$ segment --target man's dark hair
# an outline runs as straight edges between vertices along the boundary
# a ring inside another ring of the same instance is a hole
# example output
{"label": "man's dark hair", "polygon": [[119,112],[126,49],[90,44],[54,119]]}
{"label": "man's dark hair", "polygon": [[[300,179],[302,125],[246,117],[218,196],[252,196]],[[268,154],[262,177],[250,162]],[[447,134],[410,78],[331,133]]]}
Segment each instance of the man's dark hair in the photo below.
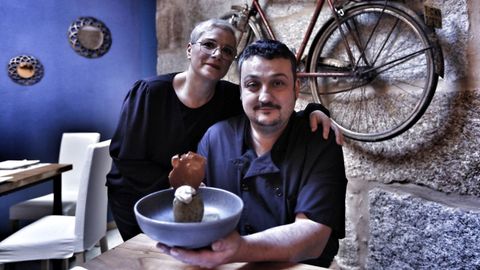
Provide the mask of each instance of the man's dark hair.
{"label": "man's dark hair", "polygon": [[245,60],[250,58],[254,56],[259,56],[263,58],[271,60],[278,58],[282,58],[290,60],[292,69],[293,77],[295,81],[297,68],[296,58],[292,51],[283,43],[275,40],[263,39],[254,42],[247,46],[238,58],[238,62],[237,64],[239,75],[241,75],[241,68]]}

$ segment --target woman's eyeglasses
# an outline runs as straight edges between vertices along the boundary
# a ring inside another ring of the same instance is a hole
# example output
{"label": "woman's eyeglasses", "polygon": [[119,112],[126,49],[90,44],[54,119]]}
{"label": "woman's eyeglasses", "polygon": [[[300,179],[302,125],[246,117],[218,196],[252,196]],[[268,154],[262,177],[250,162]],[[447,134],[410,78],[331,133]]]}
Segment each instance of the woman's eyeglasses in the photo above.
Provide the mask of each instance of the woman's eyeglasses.
{"label": "woman's eyeglasses", "polygon": [[217,44],[217,42],[210,40],[204,40],[206,41],[201,41],[194,43],[199,45],[202,52],[209,55],[213,55],[218,49],[220,52],[221,58],[227,61],[232,61],[236,56],[236,49],[232,47],[228,46],[224,46],[222,47]]}

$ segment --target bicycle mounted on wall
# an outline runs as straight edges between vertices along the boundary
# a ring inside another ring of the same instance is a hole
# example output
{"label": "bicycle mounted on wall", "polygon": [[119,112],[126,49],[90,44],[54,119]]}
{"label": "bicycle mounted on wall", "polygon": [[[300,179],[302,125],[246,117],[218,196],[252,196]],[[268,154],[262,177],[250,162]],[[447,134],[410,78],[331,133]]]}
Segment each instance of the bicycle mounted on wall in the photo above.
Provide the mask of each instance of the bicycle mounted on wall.
{"label": "bicycle mounted on wall", "polygon": [[[433,98],[439,76],[443,77],[443,56],[433,28],[428,27],[416,13],[402,3],[387,0],[371,1],[345,0],[317,0],[315,8],[296,55],[297,63],[304,69],[297,73],[298,77],[308,78],[314,100],[322,104],[330,110],[331,118],[347,137],[355,140],[372,142],[390,139],[403,133],[416,123],[424,113]],[[232,6],[232,11],[223,16],[237,29],[237,51],[241,53],[247,45],[255,40],[265,38],[276,39],[267,17],[258,0],[252,0],[251,5]],[[305,58],[304,53],[325,2],[327,2],[332,15],[314,36]]]}

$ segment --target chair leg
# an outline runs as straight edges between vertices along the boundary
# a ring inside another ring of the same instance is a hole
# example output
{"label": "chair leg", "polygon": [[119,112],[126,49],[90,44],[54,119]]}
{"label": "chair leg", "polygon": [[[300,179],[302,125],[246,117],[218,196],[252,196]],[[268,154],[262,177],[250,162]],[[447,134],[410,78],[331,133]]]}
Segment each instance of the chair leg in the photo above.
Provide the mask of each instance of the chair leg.
{"label": "chair leg", "polygon": [[55,270],[60,269],[64,270],[68,270],[69,268],[69,259],[67,258],[65,259],[58,259],[42,260],[41,263],[41,270],[48,270],[51,268],[53,268]]}
{"label": "chair leg", "polygon": [[20,226],[20,221],[18,220],[11,220],[10,223],[12,233],[13,233],[19,230]]}
{"label": "chair leg", "polygon": [[74,254],[75,256],[75,260],[77,264],[84,263],[86,262],[85,257],[85,252],[79,252]]}
{"label": "chair leg", "polygon": [[100,249],[101,253],[103,253],[108,250],[108,241],[106,236],[104,236],[104,238],[103,236],[101,240],[100,238]]}
{"label": "chair leg", "polygon": [[41,260],[40,262],[41,266],[41,270],[49,270],[50,268],[50,260]]}
{"label": "chair leg", "polygon": [[69,259],[67,258],[68,259],[63,259],[61,262],[61,269],[66,270],[70,269],[69,268]]}
{"label": "chair leg", "polygon": [[0,270],[14,270],[16,269],[15,264],[16,263],[0,263]]}

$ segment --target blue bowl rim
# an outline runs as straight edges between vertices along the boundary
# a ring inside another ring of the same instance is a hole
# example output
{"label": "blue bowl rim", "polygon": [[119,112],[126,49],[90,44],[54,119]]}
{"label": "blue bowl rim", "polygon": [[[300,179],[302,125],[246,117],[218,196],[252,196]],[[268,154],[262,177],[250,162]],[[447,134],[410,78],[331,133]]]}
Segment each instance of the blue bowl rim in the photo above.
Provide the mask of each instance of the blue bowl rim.
{"label": "blue bowl rim", "polygon": [[230,194],[236,200],[240,203],[240,207],[239,207],[238,211],[232,212],[229,216],[224,218],[220,220],[216,220],[197,222],[183,222],[165,221],[153,219],[142,214],[137,209],[139,204],[151,197],[155,196],[160,193],[168,192],[169,191],[173,191],[173,188],[160,190],[149,194],[143,197],[136,202],[134,206],[134,211],[136,216],[149,221],[150,222],[161,225],[173,225],[181,227],[189,227],[193,225],[197,226],[201,224],[205,224],[205,225],[223,222],[226,220],[235,218],[235,217],[240,215],[243,210],[244,206],[243,200],[237,195],[227,190],[218,188],[205,186],[206,187],[199,187],[199,189],[203,189],[214,190]]}

